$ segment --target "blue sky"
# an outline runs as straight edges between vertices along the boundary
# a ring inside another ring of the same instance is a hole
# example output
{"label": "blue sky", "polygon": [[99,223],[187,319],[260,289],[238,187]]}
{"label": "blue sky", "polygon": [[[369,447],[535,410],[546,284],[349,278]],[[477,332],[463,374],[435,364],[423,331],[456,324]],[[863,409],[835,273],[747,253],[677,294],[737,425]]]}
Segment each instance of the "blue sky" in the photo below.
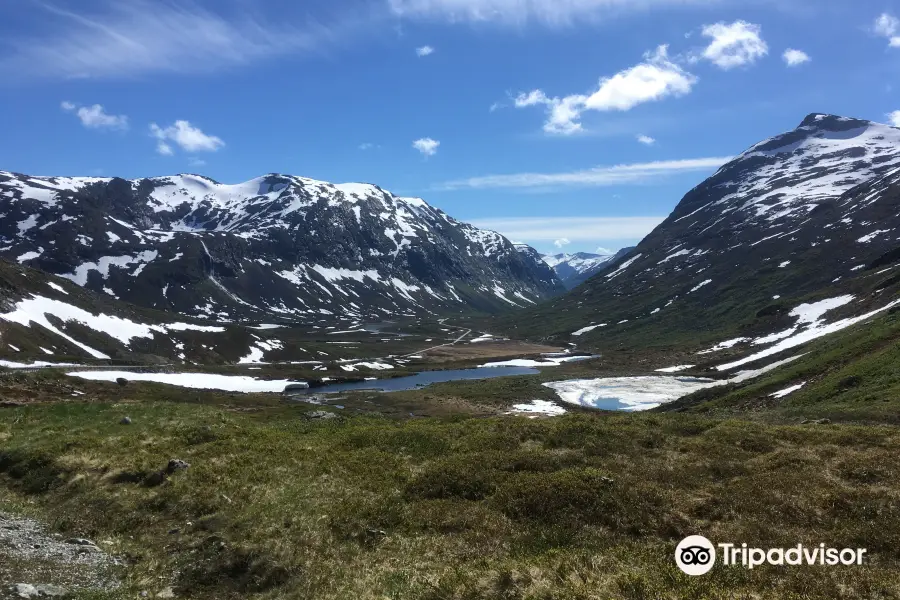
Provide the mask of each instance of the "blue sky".
{"label": "blue sky", "polygon": [[808,112],[825,112],[889,122],[900,104],[896,82],[900,65],[900,1],[817,0],[316,0],[303,2],[232,0],[0,0],[0,131],[0,169],[43,175],[99,175],[132,178],[194,171],[231,184],[274,171],[338,182],[369,181],[399,194],[419,196],[456,217],[492,228],[544,251],[588,251],[634,244],[671,211],[685,192],[711,174],[724,160],[765,138],[796,127]]}

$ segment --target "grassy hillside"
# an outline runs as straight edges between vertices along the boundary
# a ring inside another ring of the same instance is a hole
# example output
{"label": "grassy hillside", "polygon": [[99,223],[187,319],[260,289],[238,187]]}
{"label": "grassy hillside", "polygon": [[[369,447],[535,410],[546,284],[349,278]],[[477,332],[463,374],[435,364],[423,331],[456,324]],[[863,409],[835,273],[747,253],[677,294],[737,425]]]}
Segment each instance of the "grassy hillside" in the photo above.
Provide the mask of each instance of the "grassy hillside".
{"label": "grassy hillside", "polygon": [[[808,417],[900,424],[900,310],[900,306],[895,308],[865,324],[822,338],[795,353],[806,353],[802,358],[738,388],[705,390],[659,408],[664,411],[687,411],[717,415],[758,414],[771,418],[787,419]],[[781,399],[773,398],[771,394],[804,382],[803,387]]]}

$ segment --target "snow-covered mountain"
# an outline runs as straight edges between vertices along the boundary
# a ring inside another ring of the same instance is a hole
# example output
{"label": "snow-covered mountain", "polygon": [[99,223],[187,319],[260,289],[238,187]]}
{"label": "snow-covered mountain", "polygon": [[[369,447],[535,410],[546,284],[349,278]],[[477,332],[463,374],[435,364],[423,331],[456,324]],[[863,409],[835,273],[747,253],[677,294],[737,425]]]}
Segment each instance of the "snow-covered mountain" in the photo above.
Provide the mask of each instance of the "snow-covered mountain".
{"label": "snow-covered mountain", "polygon": [[355,319],[476,309],[491,312],[533,304],[563,289],[551,269],[539,260],[519,252],[503,236],[458,221],[420,199],[398,197],[372,184],[333,184],[290,175],[272,174],[230,186],[198,175],[136,179],[69,177],[38,177],[0,171],[0,256],[67,278],[87,288],[143,306],[197,316],[224,319],[287,317],[297,321],[341,317]]}
{"label": "snow-covered mountain", "polygon": [[[731,332],[746,337],[790,313],[791,307],[815,298],[865,294],[866,301],[877,305],[881,294],[890,295],[897,286],[900,263],[900,129],[863,120],[812,113],[794,130],[753,145],[687,194],[669,217],[627,256],[611,262],[608,269],[579,288],[544,305],[510,326],[540,337],[564,337],[588,327],[579,341],[601,340],[609,344],[645,337],[655,344],[677,339],[715,338],[719,332]],[[840,310],[852,312],[851,305]]]}
{"label": "snow-covered mountain", "polygon": [[571,289],[607,268],[609,264],[628,253],[633,248],[627,248],[614,252],[600,254],[580,252],[576,253],[563,253],[552,255],[541,255],[542,260],[554,270],[567,289]]}

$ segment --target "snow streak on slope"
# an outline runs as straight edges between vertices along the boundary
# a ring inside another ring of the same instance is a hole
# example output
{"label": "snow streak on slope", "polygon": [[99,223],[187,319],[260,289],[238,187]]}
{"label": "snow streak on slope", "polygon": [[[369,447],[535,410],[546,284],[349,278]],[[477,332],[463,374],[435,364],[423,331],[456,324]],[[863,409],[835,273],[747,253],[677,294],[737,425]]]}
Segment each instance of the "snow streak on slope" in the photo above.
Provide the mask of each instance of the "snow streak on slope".
{"label": "snow streak on slope", "polygon": [[[900,166],[900,129],[866,121],[828,115],[816,114],[806,118],[798,129],[769,139],[757,144],[720,169],[712,179],[716,181],[715,187],[726,192],[721,197],[676,220],[698,219],[704,212],[725,215],[734,212],[745,213],[752,223],[774,225],[787,216],[803,217],[821,201],[836,197],[879,174]],[[721,175],[733,175],[725,179]]]}
{"label": "snow streak on slope", "polygon": [[37,178],[0,170],[0,255],[68,278],[84,287],[144,306],[228,320],[285,316],[314,322],[324,318],[358,319],[364,316],[379,320],[391,315],[462,311],[471,306],[493,313],[536,301],[562,289],[552,271],[535,256],[520,254],[504,236],[459,222],[421,199],[398,197],[370,183],[335,184],[291,175],[271,174],[231,185],[190,174],[134,180],[89,178]]}
{"label": "snow streak on slope", "polygon": [[562,337],[602,321],[616,325],[606,330],[584,332],[579,344],[621,343],[631,339],[688,339],[700,331],[724,333],[720,339],[735,337],[736,324],[756,333],[791,310],[791,298],[856,295],[878,283],[874,276],[896,263],[900,244],[900,129],[859,119],[812,114],[797,128],[752,146],[687,193],[670,216],[621,261],[572,292],[528,312],[513,328],[536,338]]}
{"label": "snow streak on slope", "polygon": [[0,315],[1,320],[29,327],[34,323],[41,326],[84,350],[90,357],[108,360],[109,356],[75,339],[62,331],[48,319],[51,316],[65,323],[76,322],[97,332],[105,334],[128,346],[134,337],[152,338],[156,332],[164,334],[170,331],[183,331],[190,330],[210,332],[222,332],[226,330],[222,327],[194,325],[185,323],[178,323],[155,325],[147,325],[116,316],[112,316],[101,313],[95,314],[70,304],[38,295],[16,302],[14,311]]}

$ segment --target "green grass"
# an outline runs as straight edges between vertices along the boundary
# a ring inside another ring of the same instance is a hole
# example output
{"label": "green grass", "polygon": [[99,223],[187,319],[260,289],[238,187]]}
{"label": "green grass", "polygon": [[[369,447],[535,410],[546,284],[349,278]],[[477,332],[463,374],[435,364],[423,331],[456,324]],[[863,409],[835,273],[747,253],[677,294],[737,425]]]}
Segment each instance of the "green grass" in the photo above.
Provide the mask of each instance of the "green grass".
{"label": "green grass", "polygon": [[[147,400],[120,405],[113,402],[46,404],[0,411],[0,480],[4,494],[64,532],[108,541],[107,549],[129,560],[123,597],[173,584],[181,598],[403,599],[752,598],[900,598],[900,541],[897,474],[900,432],[891,427],[846,425],[798,427],[688,415],[574,414],[554,419],[448,417],[400,421],[363,417],[321,423],[302,418],[307,409],[270,406],[249,413],[220,405]],[[720,541],[745,541],[762,546],[828,543],[869,548],[871,563],[863,567],[738,570],[718,567],[707,577],[689,578],[676,569],[671,555],[678,540],[695,532]],[[193,465],[159,486],[147,486],[145,478],[177,456]],[[126,410],[134,424],[117,424]]]}
{"label": "green grass", "polygon": [[[786,356],[804,355],[800,359],[735,389],[707,389],[662,407],[663,411],[684,410],[725,416],[755,414],[764,419],[797,420],[805,418],[826,418],[837,421],[900,424],[900,311],[896,308],[865,323],[825,337],[809,345],[786,352]],[[770,395],[800,382],[806,382],[803,388],[781,399],[774,399]]]}
{"label": "green grass", "polygon": [[[276,396],[191,391],[151,384],[112,385],[68,380],[52,372],[7,375],[0,379],[0,394],[46,401],[0,410],[0,501],[10,509],[38,517],[65,534],[101,539],[106,549],[127,560],[120,598],[173,585],[180,598],[463,600],[673,599],[677,598],[900,599],[900,374],[900,316],[896,311],[796,350],[804,358],[743,385],[703,391],[664,408],[670,412],[636,414],[578,411],[552,419],[497,416],[515,402],[554,397],[543,381],[622,374],[659,367],[630,352],[608,352],[602,359],[545,369],[537,376],[445,383],[399,394],[349,394],[339,420],[318,422],[303,417],[313,406],[283,404]],[[704,577],[691,578],[678,571],[671,556],[678,541],[689,534],[766,548],[805,544],[868,548],[869,561],[863,567],[717,568]],[[160,485],[154,475],[173,457],[192,464]],[[769,395],[801,380],[808,386],[779,401]],[[75,399],[68,392],[73,384],[88,394]],[[801,419],[823,419],[833,423],[799,425]],[[118,424],[127,413],[134,423]]]}

